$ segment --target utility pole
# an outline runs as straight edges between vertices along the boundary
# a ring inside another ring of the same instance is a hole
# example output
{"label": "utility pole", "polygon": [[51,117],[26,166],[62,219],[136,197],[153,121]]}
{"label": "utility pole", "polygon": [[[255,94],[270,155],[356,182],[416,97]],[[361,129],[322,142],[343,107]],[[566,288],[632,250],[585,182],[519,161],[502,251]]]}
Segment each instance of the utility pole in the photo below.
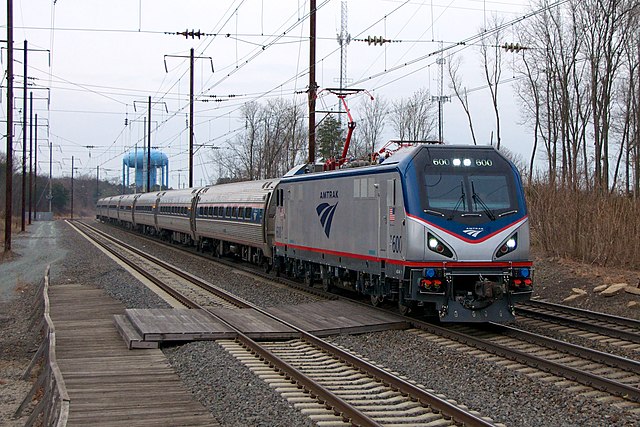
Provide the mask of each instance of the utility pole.
{"label": "utility pole", "polygon": [[438,96],[432,96],[431,100],[438,102],[438,124],[439,142],[443,143],[443,106],[444,102],[450,101],[450,96],[443,96],[444,65],[446,61],[443,55],[443,43],[441,40],[440,45],[440,55],[436,62],[439,66],[439,70],[438,75],[439,79],[438,92]]}
{"label": "utility pole", "polygon": [[[151,154],[150,156],[151,146],[151,109],[152,105],[151,96],[149,95],[147,103],[148,115],[146,121],[142,120],[145,127],[145,131],[142,146],[143,147],[142,154],[143,161],[142,172],[142,179],[141,184],[143,193],[145,190],[145,182],[146,184],[146,191],[150,191],[150,171],[151,167],[150,162]],[[135,175],[137,178],[138,164],[138,156],[137,141],[135,147]],[[158,101],[153,104],[164,104],[166,112],[168,113],[168,108],[165,102]],[[123,195],[125,192],[125,173],[123,168]],[[136,104],[143,101],[133,101],[134,111],[137,111]],[[137,182],[134,186],[134,194],[137,193]],[[145,156],[145,148],[148,144],[148,148]],[[145,161],[146,163],[146,181],[145,178]],[[136,120],[132,120],[128,122],[131,123],[136,122]],[[128,179],[128,171],[127,173],[127,181]]]}
{"label": "utility pole", "polygon": [[29,215],[28,224],[31,225],[32,224],[33,206],[33,169],[32,165],[33,155],[33,92],[30,92],[29,119]]}
{"label": "utility pole", "polygon": [[[191,48],[189,57],[190,61],[190,77],[189,108],[189,169],[188,173],[189,179],[189,187],[193,187],[193,148],[194,132],[193,128],[194,122],[194,63],[195,59],[210,59],[212,72],[214,72],[212,57],[200,57],[202,56],[194,57],[194,48]],[[178,55],[165,55],[165,71],[168,72],[166,61],[166,57],[175,57],[186,58],[186,56]],[[179,33],[177,34],[185,35],[185,33]]]}
{"label": "utility pole", "polygon": [[150,162],[151,156],[150,151],[151,153],[151,95],[148,98],[148,118],[147,127],[148,131],[147,134],[148,144],[147,155],[146,188],[147,192],[151,191],[150,184],[150,174],[151,166]]}
{"label": "utility pole", "polygon": [[75,170],[74,163],[74,156],[72,156],[72,161],[71,166],[72,164],[71,171],[71,220],[73,220],[74,210],[74,168]]}
{"label": "utility pole", "polygon": [[52,142],[49,142],[49,186],[48,190],[49,208],[49,213],[53,212],[52,211]]}
{"label": "utility pole", "polygon": [[38,207],[38,200],[36,196],[37,194],[37,174],[38,160],[37,162],[38,154],[38,115],[36,112],[35,116],[35,120],[34,151],[34,172],[33,191],[32,193],[35,201],[34,206],[34,214],[35,212],[34,219],[37,217]]}
{"label": "utility pole", "polygon": [[23,65],[23,141],[22,176],[22,184],[21,207],[21,231],[25,231],[26,214],[25,210],[26,200],[26,161],[27,153],[26,155],[27,132],[27,116],[26,118],[27,110],[27,59],[28,53],[27,44],[27,40],[24,40]]}
{"label": "utility pole", "polygon": [[189,115],[189,183],[189,188],[193,188],[193,142],[194,134],[193,130],[194,112],[194,50],[192,47],[190,50],[190,76]]}
{"label": "utility pole", "polygon": [[316,51],[316,0],[310,0],[310,42],[309,73],[309,84],[308,95],[309,117],[308,127],[309,129],[309,154],[308,163],[314,167],[315,163],[315,152],[316,132],[315,115],[316,93],[317,88],[315,75]]}
{"label": "utility pole", "polygon": [[5,217],[4,252],[10,252],[11,248],[11,232],[12,216],[13,176],[13,146],[12,142],[13,136],[13,56],[13,0],[7,0],[7,32],[8,52],[7,75],[7,127],[6,144],[7,150],[6,155],[7,159],[6,170]]}
{"label": "utility pole", "polygon": [[100,169],[99,165],[97,165],[96,174],[96,200],[100,199],[99,198],[99,169]]}

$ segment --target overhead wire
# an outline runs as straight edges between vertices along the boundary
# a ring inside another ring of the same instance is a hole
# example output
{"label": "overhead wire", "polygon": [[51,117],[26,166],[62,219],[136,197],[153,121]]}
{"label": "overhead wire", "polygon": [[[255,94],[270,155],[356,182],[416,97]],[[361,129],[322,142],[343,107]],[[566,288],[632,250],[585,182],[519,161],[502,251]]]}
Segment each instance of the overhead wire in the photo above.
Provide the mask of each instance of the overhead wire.
{"label": "overhead wire", "polygon": [[[377,77],[395,72],[401,69],[417,63],[435,55],[439,53],[439,49],[426,55],[421,56],[397,65],[383,72],[374,74],[367,77],[363,77],[356,82],[351,86],[373,79]],[[267,91],[258,94],[256,93],[248,94],[247,99],[254,101],[270,95],[273,92],[278,89],[282,90],[285,85],[293,81],[294,82],[308,72],[308,68],[300,72],[299,65],[300,60],[298,58],[298,66],[296,69],[296,73],[291,78]],[[455,46],[461,46],[459,45],[467,46],[472,44],[472,40],[476,40],[479,36],[477,35],[454,44],[442,50],[448,50]],[[158,127],[183,112],[186,107],[186,105],[176,110],[173,114],[166,118],[162,122]],[[378,86],[373,90],[379,89],[405,77],[412,74],[415,70],[409,73],[391,81]],[[171,88],[175,87],[175,83],[162,95],[161,99],[172,99],[167,97],[171,96]],[[209,92],[223,81],[218,81],[206,91],[200,93],[198,96],[200,97]],[[517,20],[511,21],[504,25],[511,25],[515,22],[519,21],[528,17],[526,14],[525,16]],[[257,56],[257,55],[253,56],[248,56],[248,59],[245,65]],[[272,39],[267,46],[273,46],[277,41]],[[558,1],[553,6],[558,5],[570,0]],[[220,115],[211,120],[215,120],[227,115]],[[335,53],[335,50],[324,57],[326,58]],[[225,80],[233,74],[233,72],[224,77]],[[220,108],[216,107],[206,111],[213,111]],[[308,17],[307,13],[301,21],[303,21]],[[235,104],[238,108],[245,103],[238,104]],[[227,108],[233,104],[226,104]],[[360,34],[361,34],[368,29],[364,29]],[[409,2],[404,2],[400,7],[405,4]],[[328,0],[322,4],[326,4],[329,0]],[[367,28],[371,28],[374,24]],[[180,133],[184,133],[183,129]],[[276,96],[275,94],[270,96]],[[282,36],[278,38],[285,37]],[[298,56],[300,57],[300,52]],[[159,93],[160,91],[155,92]],[[115,139],[119,138],[119,136]]]}

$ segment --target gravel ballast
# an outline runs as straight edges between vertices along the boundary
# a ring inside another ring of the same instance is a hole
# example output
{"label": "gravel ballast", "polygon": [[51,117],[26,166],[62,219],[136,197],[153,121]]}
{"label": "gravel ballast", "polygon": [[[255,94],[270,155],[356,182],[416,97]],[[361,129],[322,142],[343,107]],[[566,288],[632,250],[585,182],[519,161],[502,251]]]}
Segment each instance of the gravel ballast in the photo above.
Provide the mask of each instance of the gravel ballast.
{"label": "gravel ballast", "polygon": [[[438,345],[413,333],[405,331],[389,331],[362,335],[331,337],[332,341],[404,375],[408,378],[507,425],[528,426],[570,426],[639,425],[640,419],[610,405],[576,395],[564,389],[507,369],[494,362],[479,359],[467,353]],[[209,409],[222,425],[239,426],[312,425],[308,418],[304,417],[266,384],[214,342],[195,342],[163,349],[169,361],[193,395]],[[66,252],[64,259],[54,263],[52,285],[66,281],[99,287],[129,308],[160,308],[168,305],[63,222],[58,222],[60,248]],[[262,307],[313,302],[319,298],[274,285],[235,270],[158,245],[110,226],[100,225],[102,229],[173,264]],[[28,363],[29,349],[36,347],[36,337],[15,337],[26,341],[15,349],[14,359]],[[15,298],[12,305],[27,304],[28,298]],[[10,358],[6,353],[14,350],[6,349],[2,356]],[[2,389],[0,395],[6,400],[6,393]],[[0,415],[0,425],[6,419]]]}

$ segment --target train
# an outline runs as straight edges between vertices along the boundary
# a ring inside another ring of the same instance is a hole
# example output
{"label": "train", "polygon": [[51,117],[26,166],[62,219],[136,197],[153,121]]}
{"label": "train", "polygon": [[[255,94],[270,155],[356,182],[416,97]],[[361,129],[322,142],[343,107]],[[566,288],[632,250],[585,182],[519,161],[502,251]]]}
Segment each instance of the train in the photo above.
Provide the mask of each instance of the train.
{"label": "train", "polygon": [[279,178],[107,197],[97,201],[96,212],[97,220],[113,223],[183,245],[191,245],[216,257],[231,256],[262,266],[267,270],[304,281],[308,285],[321,284],[324,289],[344,288],[368,297],[373,305],[396,304],[401,312],[437,316],[441,322],[510,322],[515,320],[514,304],[529,300],[533,291],[533,264],[530,258],[530,238],[529,221],[521,177],[514,164],[493,147],[437,144],[412,144],[400,147],[382,162],[360,167],[343,167],[329,171],[317,171],[315,165],[300,165]]}

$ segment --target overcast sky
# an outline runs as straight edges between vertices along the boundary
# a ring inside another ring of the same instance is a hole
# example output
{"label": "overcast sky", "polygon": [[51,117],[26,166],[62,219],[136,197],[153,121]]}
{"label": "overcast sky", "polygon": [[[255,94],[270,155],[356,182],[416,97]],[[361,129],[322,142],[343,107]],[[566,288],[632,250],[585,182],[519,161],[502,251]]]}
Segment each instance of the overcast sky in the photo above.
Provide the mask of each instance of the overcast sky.
{"label": "overcast sky", "polygon": [[[34,112],[38,113],[41,126],[39,130],[39,144],[53,143],[54,176],[70,175],[72,155],[77,159],[78,173],[94,176],[99,165],[102,179],[121,177],[123,155],[143,139],[148,97],[152,97],[152,145],[169,155],[171,187],[187,180],[188,144],[187,120],[189,81],[189,49],[196,49],[195,84],[197,98],[195,136],[196,143],[225,147],[243,125],[238,119],[242,103],[255,100],[262,102],[277,96],[306,103],[306,94],[296,94],[308,85],[308,0],[185,0],[181,1],[153,0],[56,0],[14,0],[14,47],[22,49],[24,39],[28,40],[28,91],[33,92]],[[529,11],[529,1],[437,0],[411,1],[389,0],[348,0],[348,31],[353,39],[380,36],[395,41],[378,47],[354,40],[348,45],[347,76],[354,86],[391,100],[410,95],[419,88],[428,88],[434,96],[438,94],[437,56],[428,57],[408,67],[400,65],[438,50],[477,35],[494,14],[509,22]],[[317,82],[321,88],[338,86],[340,54],[336,36],[340,31],[341,0],[317,1]],[[531,149],[531,131],[520,124],[520,111],[508,83],[500,87],[503,145],[527,157]],[[469,99],[480,143],[489,143],[494,126],[488,89],[473,91]],[[455,98],[444,107],[444,136],[447,143],[472,143],[465,115]],[[454,49],[464,60],[464,85],[471,89],[485,85],[477,45]],[[212,148],[203,146],[195,156],[194,184],[206,183],[217,177],[209,159]],[[14,120],[22,120],[22,50],[15,51],[16,106]],[[174,34],[189,29],[208,34],[191,40]],[[22,128],[15,126],[15,148],[21,150]],[[333,99],[319,100],[318,109],[330,108]],[[6,91],[2,93],[2,120],[6,120]],[[48,162],[48,150],[39,150],[39,161]],[[2,50],[2,68],[6,71],[6,48]],[[510,79],[513,73],[505,67],[502,79]],[[48,165],[39,163],[40,174],[48,173]],[[4,19],[2,39],[6,39],[6,15]],[[222,96],[223,102],[202,102]],[[444,95],[451,94],[445,78]]]}

